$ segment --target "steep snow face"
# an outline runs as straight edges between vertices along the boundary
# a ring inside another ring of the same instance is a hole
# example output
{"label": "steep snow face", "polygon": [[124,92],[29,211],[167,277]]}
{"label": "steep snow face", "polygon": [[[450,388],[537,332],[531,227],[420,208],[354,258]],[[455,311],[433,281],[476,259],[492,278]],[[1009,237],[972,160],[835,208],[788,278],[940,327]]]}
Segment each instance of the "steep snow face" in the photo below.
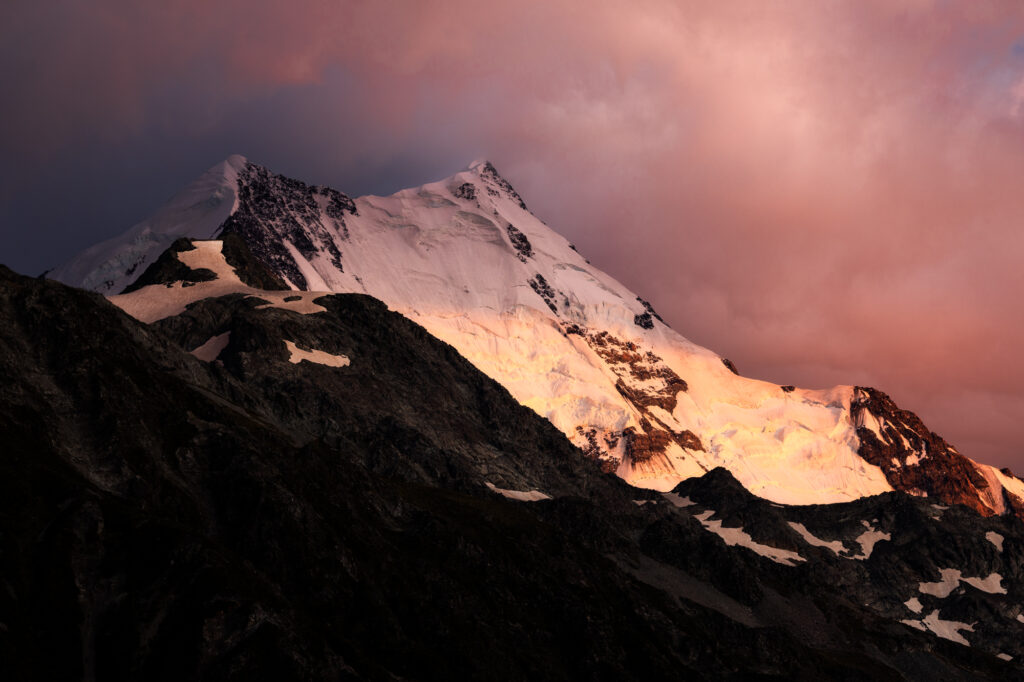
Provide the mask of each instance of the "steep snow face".
{"label": "steep snow face", "polygon": [[506,387],[517,399],[549,419],[579,445],[633,484],[668,491],[681,480],[724,464],[754,493],[789,504],[840,501],[891,490],[882,472],[858,456],[855,428],[849,418],[850,388],[827,391],[783,391],[780,386],[738,377],[717,355],[686,340],[665,325],[649,305],[612,278],[589,264],[569,243],[531,214],[522,199],[488,162],[478,162],[453,177],[385,197],[361,197],[344,217],[345,231],[335,230],[338,261],[319,249],[308,259],[284,237],[298,272],[311,288],[368,293],[417,321]]}
{"label": "steep snow face", "polygon": [[[795,389],[737,376],[731,363],[670,330],[648,303],[590,264],[568,242],[528,211],[524,201],[487,161],[478,161],[450,178],[382,197],[368,196],[352,200],[339,192],[278,176],[234,156],[188,188],[153,218],[117,240],[98,245],[53,274],[66,282],[106,292],[121,291],[158,252],[157,241],[164,245],[181,236],[210,239],[231,231],[243,236],[255,255],[297,290],[367,293],[419,323],[502,384],[520,401],[550,420],[588,453],[633,484],[668,491],[683,479],[724,465],[753,493],[788,505],[839,502],[892,490],[897,470],[916,470],[931,457],[927,442],[907,448],[896,469],[865,456],[864,439],[889,404],[866,403],[860,389],[842,387],[821,391]],[[229,274],[216,280],[186,287],[148,287],[113,300],[131,313],[146,321],[173,314],[189,301],[227,288]],[[900,441],[879,426],[876,451],[888,454]],[[283,306],[283,296],[267,291],[258,295]]]}
{"label": "steep snow face", "polygon": [[49,273],[49,277],[71,285],[93,290],[108,295],[119,293],[139,276],[172,242],[181,237],[209,239],[237,207],[238,173],[249,163],[243,156],[234,155],[211,168],[191,184],[177,194],[153,215],[121,235],[95,245]]}

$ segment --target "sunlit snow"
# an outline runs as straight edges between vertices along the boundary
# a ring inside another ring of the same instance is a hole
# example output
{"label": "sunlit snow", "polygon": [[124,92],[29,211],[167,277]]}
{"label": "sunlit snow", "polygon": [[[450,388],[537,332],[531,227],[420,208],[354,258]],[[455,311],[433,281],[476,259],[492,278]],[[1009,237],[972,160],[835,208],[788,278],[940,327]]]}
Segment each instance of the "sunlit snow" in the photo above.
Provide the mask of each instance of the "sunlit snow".
{"label": "sunlit snow", "polygon": [[[579,446],[595,445],[595,451],[631,484],[668,492],[681,480],[724,465],[750,492],[778,503],[797,504],[842,502],[893,490],[882,471],[856,454],[860,445],[851,413],[852,387],[784,392],[779,385],[733,374],[717,354],[694,344],[658,321],[649,329],[635,321],[647,312],[635,294],[588,262],[491,177],[486,163],[477,163],[450,178],[382,197],[369,195],[355,200],[356,214],[344,216],[345,229],[328,235],[342,255],[343,268],[319,252],[305,258],[290,240],[284,244],[311,289],[370,294],[425,327],[507,388],[516,399],[550,420]],[[246,159],[233,157],[209,171],[147,221],[120,238],[96,246],[53,273],[54,278],[112,293],[136,278],[141,269],[125,274],[131,263],[142,269],[178,236],[210,240],[236,203],[238,175]],[[181,312],[189,302],[233,291],[246,291],[280,307],[307,313],[323,310],[311,302],[318,294],[254,291],[240,286],[207,246],[179,255],[187,264],[216,270],[219,279],[191,286],[149,287],[111,300],[134,316],[148,322]],[[656,376],[630,376],[596,353],[585,335],[602,332],[655,357],[688,385],[664,404],[632,403],[622,392],[665,389],[664,381]],[[673,441],[653,458],[633,461],[626,457],[626,430],[642,433],[646,427],[677,434],[692,433],[704,448],[688,449]],[[981,468],[985,477],[1024,497],[1024,482]],[[862,409],[863,426],[881,434],[877,419]],[[542,277],[551,294],[544,298],[528,283]],[[512,233],[528,241],[528,252],[517,249]],[[471,196],[455,192],[467,183],[475,189]],[[300,302],[283,302],[283,298],[301,294]],[[324,214],[324,225],[336,225]],[[992,494],[992,506],[1002,498]]]}

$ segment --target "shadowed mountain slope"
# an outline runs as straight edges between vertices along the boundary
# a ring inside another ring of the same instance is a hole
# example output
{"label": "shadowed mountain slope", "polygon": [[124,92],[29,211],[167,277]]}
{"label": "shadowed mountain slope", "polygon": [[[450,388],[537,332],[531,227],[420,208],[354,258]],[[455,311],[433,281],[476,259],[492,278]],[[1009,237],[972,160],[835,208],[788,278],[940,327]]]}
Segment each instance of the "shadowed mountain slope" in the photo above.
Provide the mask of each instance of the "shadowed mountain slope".
{"label": "shadowed mountain slope", "polygon": [[[894,493],[828,507],[781,507],[752,496],[723,469],[682,484],[670,495],[630,487],[572,446],[557,430],[423,329],[364,295],[318,295],[295,301],[247,292],[205,298],[150,325],[141,324],[95,294],[0,271],[0,420],[4,446],[0,461],[0,623],[0,661],[5,679],[822,679],[1018,678],[1022,543],[1021,522],[951,507],[933,520],[929,502]],[[961,571],[945,598],[915,590],[918,582],[943,581],[947,567]],[[866,552],[857,531],[863,520],[891,537]],[[844,546],[840,553],[808,543],[790,521]],[[914,626],[898,604],[918,594],[925,609]],[[999,571],[1000,581],[964,582]],[[985,617],[970,632],[955,623]],[[740,524],[750,540],[729,532]]]}

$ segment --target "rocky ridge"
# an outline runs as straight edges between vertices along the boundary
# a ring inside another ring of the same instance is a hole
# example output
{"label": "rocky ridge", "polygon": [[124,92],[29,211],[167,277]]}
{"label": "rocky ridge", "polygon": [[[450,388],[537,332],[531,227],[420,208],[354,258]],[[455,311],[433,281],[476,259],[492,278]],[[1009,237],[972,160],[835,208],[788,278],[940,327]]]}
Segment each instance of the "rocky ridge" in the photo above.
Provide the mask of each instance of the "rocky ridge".
{"label": "rocky ridge", "polygon": [[[1020,679],[1024,524],[1013,516],[983,517],[970,508],[892,493],[831,506],[784,506],[755,497],[722,467],[661,493],[629,486],[575,449],[562,434],[427,331],[367,296],[318,294],[303,308],[259,291],[199,297],[181,312],[144,325],[94,294],[0,270],[0,417],[6,444],[0,460],[0,579],[0,670],[5,678],[242,679],[865,679]],[[212,283],[160,282],[135,293],[191,292]],[[222,252],[194,242],[199,253]]]}

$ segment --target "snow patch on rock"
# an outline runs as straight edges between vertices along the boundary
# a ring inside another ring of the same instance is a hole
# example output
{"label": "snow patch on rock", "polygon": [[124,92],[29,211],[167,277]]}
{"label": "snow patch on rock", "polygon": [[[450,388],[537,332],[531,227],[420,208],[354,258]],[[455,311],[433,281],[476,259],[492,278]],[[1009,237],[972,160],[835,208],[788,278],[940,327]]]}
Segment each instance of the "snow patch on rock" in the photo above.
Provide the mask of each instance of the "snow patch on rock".
{"label": "snow patch on rock", "polygon": [[[268,291],[252,288],[241,281],[222,253],[223,242],[219,240],[192,241],[193,249],[176,253],[178,259],[191,269],[207,269],[215,273],[216,278],[210,281],[193,283],[185,282],[149,285],[129,293],[109,296],[109,300],[130,315],[143,322],[148,323],[183,313],[189,305],[200,300],[238,293],[245,294],[269,301],[258,308],[277,307],[305,314],[327,311],[312,301],[325,293],[282,291]],[[284,301],[297,296],[295,301]]]}
{"label": "snow patch on rock", "polygon": [[960,580],[982,591],[992,594],[1007,594],[1007,590],[1002,584],[1003,577],[998,572],[994,572],[984,578],[979,577],[963,578]]}
{"label": "snow patch on rock", "polygon": [[927,594],[941,598],[946,598],[959,586],[961,571],[957,569],[941,569],[940,572],[941,579],[937,582],[920,583],[919,590],[922,594]]}
{"label": "snow patch on rock", "polygon": [[969,624],[956,621],[952,621],[942,620],[939,616],[939,610],[934,610],[921,621],[931,632],[940,637],[966,646],[970,646],[969,642],[959,631],[973,632],[973,624]]}
{"label": "snow patch on rock", "polygon": [[307,351],[299,348],[291,341],[285,340],[285,344],[290,354],[289,361],[294,364],[298,364],[305,361],[332,367],[344,367],[349,366],[350,360],[346,355],[333,355],[320,350],[313,350]]}
{"label": "snow patch on rock", "polygon": [[757,542],[740,527],[732,528],[724,528],[722,520],[715,520],[711,518],[716,513],[712,509],[695,516],[706,529],[714,533],[723,539],[728,546],[738,545],[751,550],[778,563],[789,566],[795,566],[797,562],[806,561],[803,557],[795,552],[766,545]]}
{"label": "snow patch on rock", "polygon": [[870,522],[863,520],[862,523],[866,530],[856,538],[856,542],[861,545],[861,554],[850,557],[859,560],[865,560],[870,558],[876,544],[881,541],[886,540],[891,540],[891,536],[889,533],[880,531],[874,528]]}
{"label": "snow patch on rock", "polygon": [[685,497],[672,492],[665,492],[667,493],[662,493],[663,497],[672,503],[675,507],[680,508],[693,506],[697,503],[691,501],[689,497]]}
{"label": "snow patch on rock", "polygon": [[923,610],[923,606],[918,598],[914,597],[904,602],[904,605],[911,611],[915,613],[919,613]]}
{"label": "snow patch on rock", "polygon": [[191,351],[192,355],[205,362],[213,362],[228,345],[230,337],[230,332],[226,332],[212,337],[201,345]]}
{"label": "snow patch on rock", "polygon": [[843,541],[828,541],[820,539],[811,533],[803,524],[795,522],[789,522],[789,524],[809,545],[823,547],[831,550],[837,556],[847,551]]}
{"label": "snow patch on rock", "polygon": [[963,582],[982,591],[992,594],[1007,594],[1006,588],[1002,586],[1002,576],[995,571],[986,577],[964,577],[959,569],[948,568],[940,570],[941,579],[937,582],[920,583],[919,588],[920,592],[942,598],[946,598]]}
{"label": "snow patch on rock", "polygon": [[523,491],[518,491],[499,488],[495,486],[490,482],[486,482],[486,486],[492,491],[505,497],[516,501],[533,502],[552,499],[551,496],[537,490]]}
{"label": "snow patch on rock", "polygon": [[916,629],[927,632],[927,628],[921,621],[915,620],[904,619],[900,621],[903,624]]}

